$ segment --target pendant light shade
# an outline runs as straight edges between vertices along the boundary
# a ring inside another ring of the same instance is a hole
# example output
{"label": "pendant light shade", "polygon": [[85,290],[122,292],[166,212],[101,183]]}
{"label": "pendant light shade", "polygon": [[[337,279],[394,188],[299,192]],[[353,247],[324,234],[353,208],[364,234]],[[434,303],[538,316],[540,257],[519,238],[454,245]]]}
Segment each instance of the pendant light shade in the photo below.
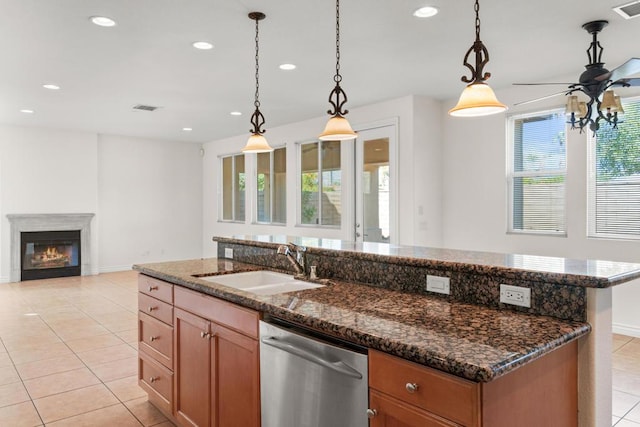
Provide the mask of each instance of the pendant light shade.
{"label": "pendant light shade", "polygon": [[338,141],[354,139],[358,136],[353,130],[347,119],[344,116],[348,114],[348,110],[343,110],[343,106],[347,102],[347,98],[346,94],[340,85],[342,78],[340,71],[340,37],[339,0],[336,0],[336,73],[334,76],[335,88],[330,92],[329,101],[333,108],[326,112],[332,116],[329,120],[323,132],[318,138],[322,141]]}
{"label": "pendant light shade", "polygon": [[[474,8],[476,17],[475,21],[476,39],[474,43],[465,55],[463,63],[471,72],[471,77],[462,76],[461,80],[468,84],[462,93],[456,106],[449,111],[450,116],[463,117],[473,117],[489,115],[499,113],[507,110],[507,106],[498,101],[494,92],[485,82],[492,74],[488,72],[483,72],[484,67],[489,61],[489,52],[480,39],[479,1],[476,0]],[[475,67],[470,64],[469,60],[472,53],[475,53]]]}
{"label": "pendant light shade", "polygon": [[491,87],[485,83],[475,83],[467,86],[463,91],[456,106],[449,111],[450,116],[463,117],[472,117],[489,115],[499,113],[504,111],[508,108],[505,105],[498,101]]}
{"label": "pendant light shade", "polygon": [[260,110],[259,91],[259,21],[265,19],[266,15],[260,12],[252,12],[247,15],[251,20],[255,20],[255,79],[256,83],[255,98],[254,102],[255,110],[251,118],[252,129],[250,130],[251,134],[245,146],[242,150],[243,153],[255,153],[270,152],[274,150],[268,143],[266,139],[262,134],[266,132],[262,127],[265,123],[265,118]]}

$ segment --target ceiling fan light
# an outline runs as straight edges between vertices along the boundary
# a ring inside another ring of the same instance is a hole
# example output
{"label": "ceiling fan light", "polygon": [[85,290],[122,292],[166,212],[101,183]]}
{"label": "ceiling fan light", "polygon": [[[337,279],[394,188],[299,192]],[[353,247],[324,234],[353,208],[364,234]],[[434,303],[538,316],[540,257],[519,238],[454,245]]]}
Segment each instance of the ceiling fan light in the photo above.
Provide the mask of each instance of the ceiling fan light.
{"label": "ceiling fan light", "polygon": [[567,99],[565,115],[570,115],[573,113],[580,113],[580,110],[577,96],[575,95],[569,95]]}
{"label": "ceiling fan light", "polygon": [[507,106],[499,101],[490,86],[485,83],[474,83],[468,85],[463,91],[456,106],[449,111],[449,115],[457,117],[477,117],[500,113],[507,110]]}
{"label": "ceiling fan light", "polygon": [[325,128],[321,135],[317,138],[322,141],[339,141],[355,139],[357,137],[357,133],[353,131],[351,126],[347,119],[339,115],[335,115],[329,119]]}
{"label": "ceiling fan light", "polygon": [[614,91],[612,90],[608,90],[604,92],[602,101],[600,104],[599,109],[602,111],[610,111],[615,109],[616,105],[614,97]]}
{"label": "ceiling fan light", "polygon": [[268,143],[265,137],[261,134],[253,133],[249,138],[245,146],[242,150],[243,153],[257,153],[270,152],[274,150]]}
{"label": "ceiling fan light", "polygon": [[580,117],[586,117],[587,115],[587,103],[583,101],[582,101],[578,103],[578,105]]}
{"label": "ceiling fan light", "polygon": [[624,114],[624,110],[622,105],[620,96],[616,96],[618,95],[614,96],[615,106],[616,110],[615,111],[619,114]]}

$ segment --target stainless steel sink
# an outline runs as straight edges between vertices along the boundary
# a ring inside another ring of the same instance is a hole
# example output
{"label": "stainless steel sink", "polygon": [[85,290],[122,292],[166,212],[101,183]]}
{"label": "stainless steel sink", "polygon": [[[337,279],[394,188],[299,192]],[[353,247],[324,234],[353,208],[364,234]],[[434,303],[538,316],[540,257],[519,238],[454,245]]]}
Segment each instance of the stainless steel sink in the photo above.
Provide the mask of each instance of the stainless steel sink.
{"label": "stainless steel sink", "polygon": [[284,274],[270,271],[261,270],[247,272],[219,275],[200,277],[200,279],[249,292],[259,295],[273,295],[282,293],[323,287],[324,285],[298,280],[291,275]]}

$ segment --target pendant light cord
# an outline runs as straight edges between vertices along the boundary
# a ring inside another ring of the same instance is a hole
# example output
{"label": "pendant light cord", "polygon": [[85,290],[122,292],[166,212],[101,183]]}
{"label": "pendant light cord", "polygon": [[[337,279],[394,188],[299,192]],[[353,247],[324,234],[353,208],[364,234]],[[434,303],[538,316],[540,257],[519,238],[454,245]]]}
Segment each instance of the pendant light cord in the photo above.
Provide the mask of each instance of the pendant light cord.
{"label": "pendant light cord", "polygon": [[337,83],[341,82],[342,78],[340,74],[340,15],[339,0],[336,0],[336,73],[333,80]]}
{"label": "pendant light cord", "polygon": [[476,41],[480,41],[480,27],[479,8],[479,0],[476,0],[474,8],[476,16],[475,22],[476,34]]}
{"label": "pendant light cord", "polygon": [[259,96],[259,21],[257,18],[255,21],[255,29],[256,33],[255,38],[255,74],[256,86],[254,106],[258,109],[260,105]]}

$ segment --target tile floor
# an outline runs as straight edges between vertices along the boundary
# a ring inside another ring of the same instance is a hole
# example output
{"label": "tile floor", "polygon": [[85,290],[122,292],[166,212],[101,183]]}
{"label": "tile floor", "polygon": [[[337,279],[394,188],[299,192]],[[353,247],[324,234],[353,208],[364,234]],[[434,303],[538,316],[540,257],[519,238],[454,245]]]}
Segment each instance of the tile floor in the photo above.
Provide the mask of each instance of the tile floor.
{"label": "tile floor", "polygon": [[147,402],[146,394],[137,384],[137,274],[129,271],[91,276],[42,280],[0,285],[0,426],[14,427],[51,426],[150,426],[167,427],[174,425]]}
{"label": "tile floor", "polygon": [[[137,385],[137,273],[128,271],[81,277],[52,279],[0,285],[0,426],[22,427],[47,426],[146,426],[169,427],[174,425],[146,401],[146,394]],[[640,339],[613,334],[613,424],[617,427],[640,427]]]}

